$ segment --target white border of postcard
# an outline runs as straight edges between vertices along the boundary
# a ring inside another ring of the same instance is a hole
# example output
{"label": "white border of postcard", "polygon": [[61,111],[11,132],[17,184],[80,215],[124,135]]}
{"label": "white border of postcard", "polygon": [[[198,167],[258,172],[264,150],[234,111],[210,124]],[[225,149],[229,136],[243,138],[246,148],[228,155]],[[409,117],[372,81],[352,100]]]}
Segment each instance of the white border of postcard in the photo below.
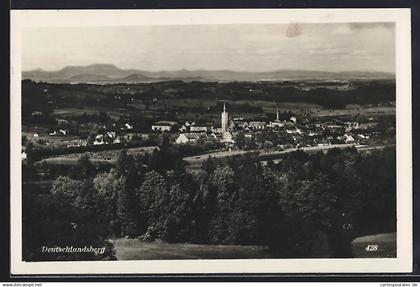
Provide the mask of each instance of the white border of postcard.
{"label": "white border of postcard", "polygon": [[[347,273],[412,272],[412,159],[411,106],[411,48],[410,9],[246,9],[224,10],[215,9],[211,10],[43,10],[11,10],[11,169],[11,274],[125,274],[129,273],[142,274],[214,273]],[[167,25],[241,24],[268,24],[292,23],[334,23],[357,22],[396,22],[396,77],[397,91],[396,95],[397,135],[397,258],[353,259],[289,259],[191,260],[95,261],[53,262],[22,262],[21,143],[21,77],[22,29],[26,27],[113,26]]]}

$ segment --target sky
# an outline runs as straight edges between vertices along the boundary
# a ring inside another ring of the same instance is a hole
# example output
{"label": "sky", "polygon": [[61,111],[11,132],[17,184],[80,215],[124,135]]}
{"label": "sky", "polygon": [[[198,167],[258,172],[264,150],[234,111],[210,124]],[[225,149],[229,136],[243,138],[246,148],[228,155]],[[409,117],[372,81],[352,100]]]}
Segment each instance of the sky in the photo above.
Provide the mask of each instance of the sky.
{"label": "sky", "polygon": [[226,70],[258,72],[263,71],[288,70],[353,71],[366,71],[395,72],[395,27],[393,23],[357,23],[309,24],[296,24],[203,25],[88,27],[26,28],[23,33],[22,70],[42,69],[51,71],[60,69],[66,66],[82,66],[92,64],[112,64],[124,69],[136,69],[149,71],[174,70]]}

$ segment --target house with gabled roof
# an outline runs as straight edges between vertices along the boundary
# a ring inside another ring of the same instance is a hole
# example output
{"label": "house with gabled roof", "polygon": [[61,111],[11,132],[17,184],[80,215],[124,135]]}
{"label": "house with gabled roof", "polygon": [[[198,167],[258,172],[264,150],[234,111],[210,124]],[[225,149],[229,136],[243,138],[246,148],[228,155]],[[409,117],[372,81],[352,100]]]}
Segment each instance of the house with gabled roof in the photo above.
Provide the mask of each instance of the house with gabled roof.
{"label": "house with gabled roof", "polygon": [[205,133],[181,133],[175,141],[178,144],[193,143],[197,142],[199,138],[203,137],[207,137],[207,134]]}

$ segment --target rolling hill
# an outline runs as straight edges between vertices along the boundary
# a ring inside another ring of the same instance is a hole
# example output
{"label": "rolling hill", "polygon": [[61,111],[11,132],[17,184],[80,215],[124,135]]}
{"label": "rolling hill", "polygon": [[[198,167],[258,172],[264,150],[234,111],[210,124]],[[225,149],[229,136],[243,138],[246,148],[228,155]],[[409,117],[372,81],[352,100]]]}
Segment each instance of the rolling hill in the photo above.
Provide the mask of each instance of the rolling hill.
{"label": "rolling hill", "polygon": [[70,83],[74,82],[79,83],[116,83],[118,82],[131,83],[152,82],[174,80],[191,81],[212,81],[221,82],[244,81],[274,81],[297,80],[342,80],[365,79],[394,79],[395,75],[391,73],[377,72],[354,71],[348,72],[338,72],[291,70],[282,70],[263,72],[250,72],[223,70],[188,70],[166,71],[158,71],[154,72],[131,69],[122,69],[110,64],[94,64],[86,66],[69,66],[57,71],[47,71],[39,69],[35,70],[22,72],[22,79],[30,79],[36,81],[40,81],[58,83]]}

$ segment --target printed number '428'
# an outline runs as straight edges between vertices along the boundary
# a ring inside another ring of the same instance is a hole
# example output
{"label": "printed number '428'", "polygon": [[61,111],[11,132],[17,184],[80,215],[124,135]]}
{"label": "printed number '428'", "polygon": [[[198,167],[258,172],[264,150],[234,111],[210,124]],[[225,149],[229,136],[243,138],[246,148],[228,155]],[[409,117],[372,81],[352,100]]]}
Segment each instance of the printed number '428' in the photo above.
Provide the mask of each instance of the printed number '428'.
{"label": "printed number '428'", "polygon": [[366,245],[368,246],[364,249],[369,252],[376,251],[378,250],[378,245],[374,244],[376,245]]}

